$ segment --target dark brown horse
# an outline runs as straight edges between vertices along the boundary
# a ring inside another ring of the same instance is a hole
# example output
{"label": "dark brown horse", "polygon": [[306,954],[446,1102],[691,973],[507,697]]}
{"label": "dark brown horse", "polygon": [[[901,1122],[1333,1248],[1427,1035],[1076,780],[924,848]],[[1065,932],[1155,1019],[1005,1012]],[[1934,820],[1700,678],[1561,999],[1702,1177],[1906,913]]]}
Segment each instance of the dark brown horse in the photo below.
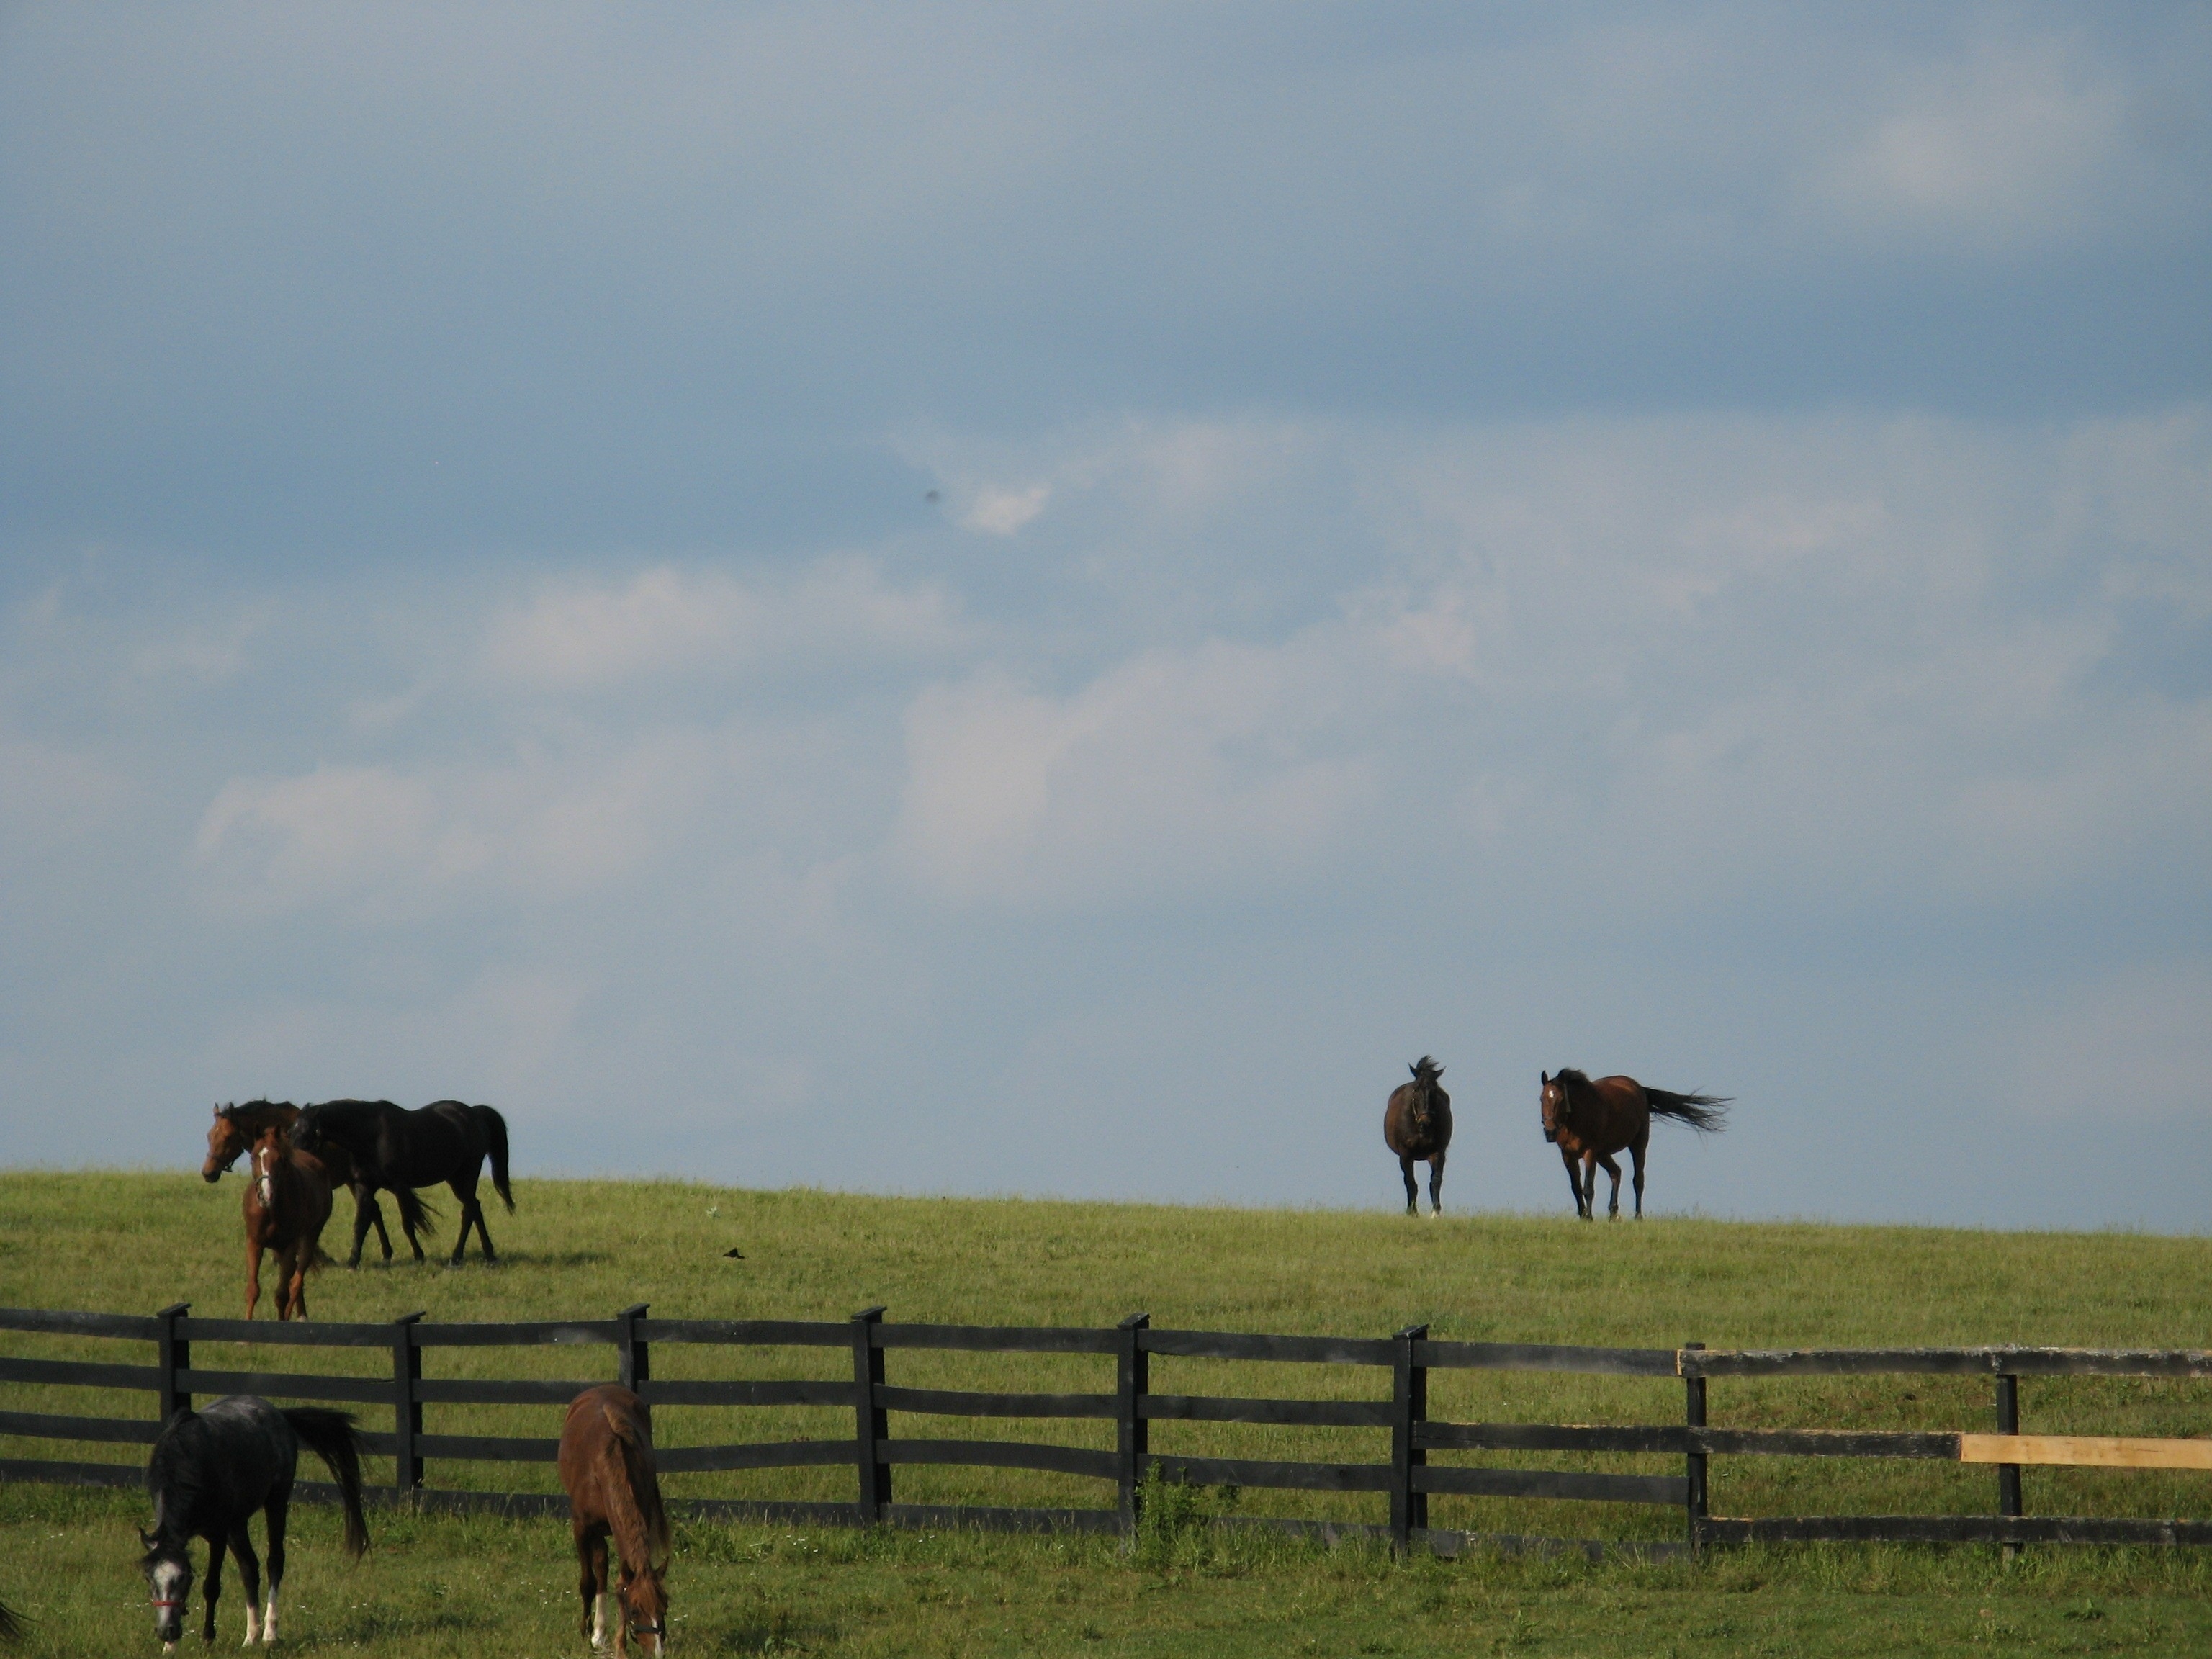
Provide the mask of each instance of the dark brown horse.
{"label": "dark brown horse", "polygon": [[[301,1111],[295,1104],[260,1100],[216,1107],[208,1138],[208,1150],[202,1170],[204,1180],[213,1185],[272,1125],[289,1133]],[[331,1145],[318,1152],[333,1192],[343,1186],[352,1190],[356,1206],[357,1236],[373,1225],[381,1243],[384,1258],[390,1261],[394,1254],[383,1217],[373,1190],[356,1181],[349,1157],[343,1147]]]}
{"label": "dark brown horse", "polygon": [[307,1271],[328,1263],[319,1240],[331,1210],[331,1194],[324,1166],[313,1157],[294,1150],[283,1131],[272,1126],[265,1129],[252,1150],[249,1178],[242,1200],[247,1264],[246,1319],[253,1318],[260,1291],[260,1264],[264,1251],[274,1251],[276,1260],[279,1321],[307,1317],[304,1288]]}
{"label": "dark brown horse", "polygon": [[1647,1088],[1627,1076],[1615,1075],[1593,1080],[1580,1070],[1564,1068],[1556,1074],[1540,1073],[1540,1107],[1545,1139],[1558,1146],[1575,1194],[1577,1215],[1586,1220],[1594,1219],[1595,1170],[1601,1164],[1611,1177],[1609,1218],[1618,1218],[1621,1171],[1611,1154],[1626,1149],[1632,1154],[1636,1218],[1641,1219],[1645,1156],[1653,1115],[1669,1117],[1705,1133],[1724,1128],[1728,1097]]}
{"label": "dark brown horse", "polygon": [[568,1411],[559,1443],[557,1472],[571,1502],[573,1537],[580,1566],[580,1630],[598,1652],[605,1650],[605,1598],[609,1592],[608,1543],[611,1534],[620,1563],[615,1647],[626,1656],[628,1634],[639,1635],[649,1654],[662,1652],[668,1608],[665,1573],[672,1550],[670,1529],[658,1484],[647,1409],[635,1394],[615,1383],[588,1389],[576,1397]]}
{"label": "dark brown horse", "polygon": [[1440,1215],[1440,1188],[1453,1127],[1449,1097],[1439,1084],[1443,1068],[1426,1054],[1409,1067],[1413,1080],[1394,1090],[1386,1106],[1384,1133],[1387,1146],[1400,1159],[1407,1197],[1407,1214],[1419,1213],[1415,1162],[1425,1159],[1430,1165],[1431,1216]]}

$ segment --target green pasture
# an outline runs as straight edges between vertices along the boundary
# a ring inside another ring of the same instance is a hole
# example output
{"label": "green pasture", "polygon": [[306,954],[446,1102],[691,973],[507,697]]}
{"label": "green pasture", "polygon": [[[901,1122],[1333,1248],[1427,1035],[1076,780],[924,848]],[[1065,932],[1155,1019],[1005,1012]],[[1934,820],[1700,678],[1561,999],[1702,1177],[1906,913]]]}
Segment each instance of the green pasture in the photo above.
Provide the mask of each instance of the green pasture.
{"label": "green pasture", "polygon": [[[325,1270],[309,1290],[319,1320],[597,1318],[642,1301],[659,1317],[836,1319],[881,1302],[890,1321],[1106,1325],[1141,1310],[1162,1327],[1377,1336],[1422,1320],[1441,1338],[1674,1347],[2039,1344],[2212,1348],[2212,1241],[2115,1233],[2071,1235],[1669,1220],[1583,1225],[1567,1217],[1451,1217],[759,1192],[678,1182],[520,1182],[517,1214],[491,1213],[501,1263]],[[1132,1556],[1113,1540],[689,1526],[676,1573],[682,1640],[702,1652],[1462,1653],[1940,1652],[2013,1645],[2081,1652],[2212,1651],[2199,1556],[2127,1552],[1821,1548],[1733,1554],[1699,1565],[1563,1559],[1395,1562],[1374,1549],[1197,1528],[1152,1536]],[[561,1523],[377,1515],[370,1560],[340,1565],[325,1516],[303,1511],[286,1645],[393,1653],[550,1653],[574,1647],[572,1571]],[[0,1304],[143,1313],[181,1299],[206,1316],[243,1312],[236,1177],[211,1188],[188,1174],[0,1173]],[[0,1594],[38,1618],[30,1651],[88,1652],[145,1639],[131,1528],[143,1507],[130,1496],[19,1486],[0,1490]],[[1715,1459],[1715,1514],[1988,1511],[1993,1471],[1901,1462]],[[1718,1425],[1978,1430],[1991,1425],[1987,1380],[1904,1377],[1712,1382],[1711,1419]],[[1683,1389],[1674,1381],[1434,1372],[1432,1418],[1626,1424],[1680,1422]],[[2023,1427],[2032,1432],[2207,1434],[2212,1389],[2197,1383],[2086,1379],[2021,1383]],[[1437,1498],[1436,1526],[1630,1542],[1679,1539],[1680,1516],[1665,1509]],[[2212,1516],[2212,1477],[2029,1469],[2027,1507],[2042,1513]],[[891,1352],[889,1380],[917,1387],[1109,1390],[1106,1359]],[[1155,1359],[1158,1391],[1370,1398],[1388,1392],[1380,1370]],[[1260,1457],[1382,1461],[1380,1431],[1157,1424],[1155,1449]],[[1106,1506],[1105,1483],[1026,1472],[900,1468],[901,1501]],[[666,1408],[655,1413],[664,1443],[850,1436],[848,1411]],[[659,1346],[656,1376],[850,1376],[846,1352]],[[430,1376],[609,1376],[610,1349],[434,1350]],[[671,1494],[849,1500],[851,1474],[831,1468],[674,1477]],[[1380,1522],[1379,1496],[1252,1492],[1208,1496],[1223,1512]],[[1109,1425],[898,1417],[892,1431],[1110,1444]],[[202,1346],[201,1366],[375,1370],[374,1352]],[[431,1432],[552,1436],[557,1407],[428,1407]],[[9,1409],[150,1417],[151,1396],[4,1387]],[[550,1490],[547,1466],[431,1463],[432,1486]],[[143,1361],[143,1346],[5,1335],[9,1353]],[[1674,1474],[1680,1460],[1455,1454],[1445,1459]],[[136,1460],[137,1449],[0,1437],[0,1456]],[[327,1243],[342,1249],[351,1205],[342,1197]]]}

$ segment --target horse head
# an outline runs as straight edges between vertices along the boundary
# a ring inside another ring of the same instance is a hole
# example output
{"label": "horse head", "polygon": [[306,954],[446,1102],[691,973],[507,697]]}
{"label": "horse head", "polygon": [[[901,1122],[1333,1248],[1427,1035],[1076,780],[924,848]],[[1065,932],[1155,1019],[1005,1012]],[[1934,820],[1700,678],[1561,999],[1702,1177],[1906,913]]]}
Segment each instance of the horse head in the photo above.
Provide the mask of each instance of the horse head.
{"label": "horse head", "polygon": [[264,1131],[253,1149],[252,1164],[252,1176],[264,1210],[274,1210],[276,1204],[274,1188],[276,1168],[286,1153],[283,1132],[273,1126]]}
{"label": "horse head", "polygon": [[1433,1109],[1436,1087],[1443,1070],[1431,1056],[1425,1054],[1409,1066],[1415,1089],[1411,1105],[1411,1117],[1416,1132],[1425,1136],[1428,1132]]}
{"label": "horse head", "polygon": [[1547,1142],[1556,1144],[1562,1130],[1572,1130],[1572,1107],[1565,1084],[1567,1073],[1564,1068],[1557,1077],[1540,1071],[1540,1109],[1544,1136]]}
{"label": "horse head", "polygon": [[668,1601],[665,1586],[666,1565],[647,1565],[642,1571],[634,1572],[625,1561],[619,1575],[618,1597],[623,1611],[625,1632],[639,1636],[649,1654],[659,1655],[664,1651]]}
{"label": "horse head", "polygon": [[183,1634],[184,1612],[190,1595],[193,1577],[188,1547],[165,1540],[163,1535],[140,1528],[140,1536],[147,1552],[141,1563],[149,1584],[150,1600],[156,1620],[156,1632],[165,1653],[173,1652]]}
{"label": "horse head", "polygon": [[235,1105],[216,1105],[214,1109],[214,1121],[208,1134],[208,1151],[202,1171],[204,1181],[213,1185],[247,1148],[248,1145],[235,1118]]}

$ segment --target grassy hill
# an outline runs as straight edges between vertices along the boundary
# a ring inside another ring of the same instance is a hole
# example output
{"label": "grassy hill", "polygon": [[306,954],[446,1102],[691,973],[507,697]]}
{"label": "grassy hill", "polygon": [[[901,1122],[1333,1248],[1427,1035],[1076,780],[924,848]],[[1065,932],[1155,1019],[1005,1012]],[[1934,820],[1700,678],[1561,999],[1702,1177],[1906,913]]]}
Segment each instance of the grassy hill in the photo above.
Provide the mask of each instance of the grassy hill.
{"label": "grassy hill", "polygon": [[[1587,1225],[1563,1217],[1453,1217],[754,1192],[687,1183],[520,1182],[516,1214],[491,1216],[501,1263],[326,1270],[309,1291],[319,1319],[597,1317],[642,1300],[659,1316],[836,1318],[882,1302],[892,1321],[1105,1324],[1144,1310],[1161,1326],[1373,1336],[1423,1319],[1448,1339],[1732,1346],[2032,1343],[2212,1347],[2212,1240],[1669,1220]],[[1410,1564],[1263,1540],[1163,1543],[1143,1562],[1091,1541],[818,1536],[798,1541],[771,1528],[690,1528],[678,1607],[708,1649],[878,1651],[981,1650],[995,1619],[1008,1651],[1293,1651],[1310,1632],[1325,1651],[1465,1651],[1480,1632],[1526,1651],[1758,1650],[1879,1651],[1874,1636],[1923,1617],[1975,1649],[2014,1638],[2158,1651],[2210,1645],[2195,1559],[2036,1551],[2008,1571],[1985,1552],[1802,1551],[1691,1568],[1523,1563]],[[243,1311],[236,1177],[210,1188],[186,1174],[0,1174],[0,1304],[138,1312],[181,1299],[216,1317]],[[324,1620],[294,1619],[289,1644],[345,1638],[371,1651],[541,1652],[570,1633],[565,1529],[539,1523],[383,1518],[372,1564],[344,1575],[312,1543],[297,1558],[325,1577]],[[124,1498],[16,1487],[0,1493],[0,1516],[27,1583],[0,1586],[57,1630],[44,1597],[70,1584],[124,1620],[137,1615]],[[1716,1462],[1716,1513],[1988,1510],[1993,1475],[1953,1467],[1738,1459]],[[1979,1429],[1990,1419],[1986,1381],[1894,1377],[1713,1384],[1717,1425]],[[1667,1382],[1437,1374],[1431,1413],[1466,1420],[1678,1422],[1680,1386]],[[2205,1434],[2212,1392],[2197,1384],[2090,1380],[2022,1384],[2024,1426],[2033,1431]],[[2039,1512],[2212,1515],[2212,1483],[2199,1476],[2030,1470],[2027,1505]],[[1617,1539],[1679,1537],[1679,1516],[1616,1506],[1437,1500],[1437,1525]],[[896,1354],[891,1381],[917,1385],[1097,1390],[1111,1385],[1099,1359]],[[1158,1361],[1154,1388],[1196,1393],[1370,1395],[1382,1379],[1353,1370]],[[1174,1424],[1156,1431],[1157,1449],[1257,1456],[1380,1458],[1376,1432]],[[1098,1484],[1016,1472],[902,1469],[902,1500],[1102,1504]],[[669,1443],[849,1433],[849,1414],[797,1410],[665,1413],[656,1428]],[[545,1350],[436,1352],[433,1375],[607,1375],[604,1352]],[[831,1469],[683,1477],[676,1492],[849,1498],[850,1475]],[[433,1431],[550,1435],[553,1408],[431,1408]],[[1370,1496],[1244,1493],[1245,1511],[1379,1520]],[[149,1400],[8,1387],[9,1408],[148,1414]],[[909,1431],[1108,1443],[1105,1425],[981,1422]],[[550,1486],[548,1468],[434,1464],[434,1485]],[[835,1375],[836,1353],[745,1355],[744,1375]],[[663,1347],[657,1375],[730,1375],[730,1352]],[[447,1549],[507,1565],[491,1577],[455,1571],[434,1595],[425,1562]],[[390,1605],[331,1606],[331,1585],[387,1583]],[[360,1358],[289,1350],[285,1366],[358,1367]],[[1634,1639],[1621,1598],[1670,1610]],[[0,1438],[0,1455],[55,1455],[53,1443]],[[1672,1473],[1672,1460],[1613,1458],[1602,1468]],[[327,1243],[342,1254],[351,1205],[342,1198]],[[9,1352],[96,1352],[11,1337]]]}

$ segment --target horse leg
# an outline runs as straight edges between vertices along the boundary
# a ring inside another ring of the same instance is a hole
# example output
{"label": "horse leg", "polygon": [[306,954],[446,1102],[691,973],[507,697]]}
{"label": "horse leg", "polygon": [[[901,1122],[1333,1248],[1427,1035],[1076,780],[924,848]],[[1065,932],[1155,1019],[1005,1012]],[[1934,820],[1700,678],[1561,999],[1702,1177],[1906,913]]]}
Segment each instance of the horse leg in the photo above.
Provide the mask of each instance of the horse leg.
{"label": "horse leg", "polygon": [[258,1605],[260,1588],[258,1562],[250,1540],[247,1520],[242,1517],[232,1529],[229,1539],[229,1547],[237,1562],[244,1588],[246,1626],[245,1644],[252,1645],[261,1638]]}
{"label": "horse leg", "polygon": [[1430,1195],[1432,1218],[1441,1216],[1440,1194],[1446,1154],[1440,1149],[1430,1160]]}
{"label": "horse leg", "polygon": [[1644,1132],[1630,1146],[1633,1172],[1632,1180],[1636,1218],[1639,1221],[1642,1218],[1642,1202],[1644,1188],[1644,1164],[1649,1139],[1648,1121]]}
{"label": "horse leg", "polygon": [[595,1528],[578,1537],[577,1545],[581,1567],[580,1587],[586,1610],[579,1628],[587,1635],[594,1652],[603,1652],[606,1648],[605,1602],[609,1589],[608,1565],[608,1535],[605,1530]]}
{"label": "horse leg", "polygon": [[483,1257],[486,1261],[495,1261],[495,1255],[489,1238],[482,1207],[477,1194],[477,1176],[473,1172],[465,1178],[457,1175],[447,1182],[461,1207],[461,1221],[452,1261],[453,1265],[459,1266],[471,1225],[477,1232]]}
{"label": "horse leg", "polygon": [[1418,1182],[1414,1166],[1415,1159],[1411,1154],[1401,1156],[1401,1172],[1406,1191],[1407,1215],[1418,1215]]}
{"label": "horse leg", "polygon": [[1578,1218],[1585,1217],[1583,1189],[1577,1164],[1577,1154],[1563,1145],[1559,1149],[1574,1196],[1576,1210]]}
{"label": "horse leg", "polygon": [[253,1318],[259,1295],[259,1273],[264,1246],[257,1237],[249,1237],[246,1245],[247,1266],[246,1318],[250,1321]]}
{"label": "horse leg", "polygon": [[277,1640],[277,1613],[278,1595],[286,1563],[284,1539],[288,1516],[289,1493],[286,1489],[271,1497],[265,1509],[268,1544],[269,1586],[262,1626],[263,1644],[272,1644]]}
{"label": "horse leg", "polygon": [[209,1537],[210,1553],[208,1571],[204,1589],[204,1612],[203,1641],[211,1644],[215,1638],[217,1607],[220,1595],[222,1566],[226,1550],[226,1540],[221,1534]]}
{"label": "horse leg", "polygon": [[1586,1150],[1581,1157],[1581,1175],[1584,1200],[1580,1214],[1581,1219],[1594,1220],[1596,1170],[1596,1155],[1594,1150]]}
{"label": "horse leg", "polygon": [[[351,1187],[356,1206],[350,1251],[346,1264],[349,1269],[357,1269],[362,1253],[371,1214],[374,1212],[374,1191],[357,1182]],[[375,1217],[380,1237],[384,1233],[380,1212]],[[387,1238],[385,1242],[386,1260],[390,1260],[391,1251]]]}
{"label": "horse leg", "polygon": [[[1611,1188],[1609,1205],[1609,1219],[1617,1219],[1619,1213],[1619,1196],[1622,1173],[1618,1164],[1610,1154],[1597,1154],[1597,1161],[1607,1172],[1611,1179]],[[1593,1173],[1591,1197],[1594,1209],[1595,1188],[1595,1176]]]}

